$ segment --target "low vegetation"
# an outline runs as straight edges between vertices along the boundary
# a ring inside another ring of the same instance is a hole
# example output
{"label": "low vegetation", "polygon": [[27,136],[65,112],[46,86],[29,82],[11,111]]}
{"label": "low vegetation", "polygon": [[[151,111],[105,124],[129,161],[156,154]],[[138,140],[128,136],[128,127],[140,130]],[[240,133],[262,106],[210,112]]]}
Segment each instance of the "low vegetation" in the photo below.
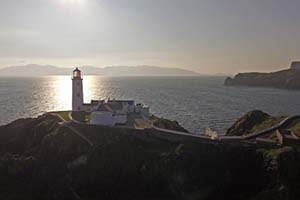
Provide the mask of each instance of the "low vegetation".
{"label": "low vegetation", "polygon": [[56,112],[53,112],[61,116],[64,120],[68,121],[72,120],[69,118],[69,115],[70,111],[60,111]]}
{"label": "low vegetation", "polygon": [[161,128],[172,130],[184,132],[188,133],[188,131],[181,126],[179,124],[177,121],[165,119],[164,118],[160,118],[154,115],[153,114],[150,118],[150,120],[153,124],[155,126]]}
{"label": "low vegetation", "polygon": [[229,135],[233,135],[238,136],[245,135],[265,130],[266,129],[270,128],[278,124],[287,117],[283,116],[277,117],[274,117],[268,114],[258,110],[254,110],[245,114],[244,116],[239,119],[228,129],[226,134]]}
{"label": "low vegetation", "polygon": [[[34,119],[21,119],[5,126],[0,126],[0,183],[2,187],[0,191],[1,199],[43,199],[47,200],[60,199],[87,199],[91,200],[102,199],[110,200],[155,199],[220,199],[253,200],[269,199],[284,200],[295,200],[300,198],[299,182],[300,178],[300,152],[298,148],[290,147],[271,149],[236,143],[212,144],[175,136],[171,139],[156,137],[161,132],[154,129],[136,130],[71,123],[66,127],[59,124],[61,120],[57,117],[52,115],[44,115]],[[234,126],[235,130],[247,131],[246,127],[255,128],[258,117],[267,118],[263,122],[268,126],[274,123],[265,113],[255,111],[249,114],[244,118],[251,121],[242,120]],[[170,121],[152,116],[151,120],[159,126],[165,127],[170,126]],[[93,146],[89,145],[70,128],[74,128],[93,142]],[[86,113],[73,113],[77,119],[86,119]],[[61,113],[65,118],[67,113]],[[177,127],[176,123],[172,126]]]}
{"label": "low vegetation", "polygon": [[300,136],[300,122],[298,122],[292,126],[291,129],[299,138]]}
{"label": "low vegetation", "polygon": [[260,123],[254,126],[250,131],[253,132],[257,132],[262,131],[266,129],[270,128],[276,125],[277,125],[286,118],[285,116],[275,117],[270,116]]}
{"label": "low vegetation", "polygon": [[90,112],[86,112],[82,111],[83,112],[72,112],[72,114],[71,114],[73,119],[77,121],[85,123],[90,121],[91,115],[91,113]]}

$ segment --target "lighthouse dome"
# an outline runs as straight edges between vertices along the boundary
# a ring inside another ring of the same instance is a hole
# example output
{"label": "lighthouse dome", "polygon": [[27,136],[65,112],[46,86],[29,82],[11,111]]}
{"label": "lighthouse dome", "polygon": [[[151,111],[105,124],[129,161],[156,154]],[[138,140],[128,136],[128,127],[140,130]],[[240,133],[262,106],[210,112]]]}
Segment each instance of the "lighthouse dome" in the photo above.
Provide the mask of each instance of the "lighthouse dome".
{"label": "lighthouse dome", "polygon": [[75,70],[73,70],[73,78],[80,78],[81,80],[81,72],[78,68],[77,66]]}

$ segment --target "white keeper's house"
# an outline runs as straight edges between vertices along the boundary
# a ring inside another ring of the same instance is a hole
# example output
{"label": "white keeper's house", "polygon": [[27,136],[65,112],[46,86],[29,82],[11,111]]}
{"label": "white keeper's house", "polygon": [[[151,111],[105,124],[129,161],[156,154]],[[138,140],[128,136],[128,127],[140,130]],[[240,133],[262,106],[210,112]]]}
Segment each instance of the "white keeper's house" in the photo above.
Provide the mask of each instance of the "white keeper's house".
{"label": "white keeper's house", "polygon": [[83,80],[81,75],[81,71],[77,68],[73,71],[72,82],[72,111],[76,112],[77,111],[83,111],[91,113],[91,119],[90,123],[93,124],[103,125],[110,126],[121,125],[126,124],[127,120],[127,116],[130,114],[138,114],[144,118],[148,118],[150,114],[149,107],[142,104],[135,104],[135,100],[118,100],[114,99],[102,100],[91,100],[91,103],[87,104],[83,102]]}

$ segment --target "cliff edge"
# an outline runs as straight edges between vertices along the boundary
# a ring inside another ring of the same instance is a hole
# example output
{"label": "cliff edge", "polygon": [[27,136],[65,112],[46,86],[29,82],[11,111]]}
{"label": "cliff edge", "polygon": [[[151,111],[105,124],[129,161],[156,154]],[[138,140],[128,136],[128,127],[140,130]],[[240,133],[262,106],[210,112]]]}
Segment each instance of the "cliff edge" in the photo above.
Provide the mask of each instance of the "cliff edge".
{"label": "cliff edge", "polygon": [[226,135],[231,136],[240,136],[245,135],[256,132],[265,130],[266,129],[278,124],[286,117],[284,116],[272,116],[262,111],[258,110],[254,110],[247,113],[236,121],[226,132]]}

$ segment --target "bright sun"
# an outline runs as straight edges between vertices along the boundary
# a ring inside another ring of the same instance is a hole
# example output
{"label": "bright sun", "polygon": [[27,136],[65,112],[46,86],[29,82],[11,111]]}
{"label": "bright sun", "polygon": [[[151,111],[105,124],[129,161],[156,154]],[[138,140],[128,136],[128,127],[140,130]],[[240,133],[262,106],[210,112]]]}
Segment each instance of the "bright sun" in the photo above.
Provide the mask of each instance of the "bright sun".
{"label": "bright sun", "polygon": [[63,0],[61,1],[65,4],[82,4],[86,1],[84,0]]}

